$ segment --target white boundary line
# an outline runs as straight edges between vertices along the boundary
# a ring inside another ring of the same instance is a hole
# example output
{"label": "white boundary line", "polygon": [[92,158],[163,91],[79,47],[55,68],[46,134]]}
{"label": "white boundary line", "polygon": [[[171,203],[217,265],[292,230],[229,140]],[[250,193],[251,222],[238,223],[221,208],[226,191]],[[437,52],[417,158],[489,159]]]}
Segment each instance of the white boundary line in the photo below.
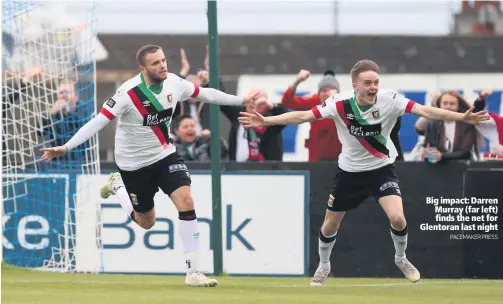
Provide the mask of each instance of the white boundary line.
{"label": "white boundary line", "polygon": [[[405,282],[387,283],[354,284],[330,284],[323,286],[310,286],[308,281],[304,284],[279,285],[271,284],[262,284],[258,285],[252,284],[232,284],[220,283],[219,286],[226,287],[253,286],[259,288],[311,288],[315,289],[320,288],[333,288],[376,287],[391,287],[406,286],[429,285],[438,285],[477,284],[495,285],[499,284],[503,285],[503,280],[468,279],[448,280],[440,280],[441,281],[428,281],[424,282],[420,281],[416,283]],[[102,284],[106,285],[113,284],[115,285],[124,283],[128,284],[132,283],[142,285],[142,284],[157,285],[176,285],[171,282],[167,282],[163,280],[158,281],[142,280],[111,280],[105,281],[101,279],[91,279],[82,280],[78,279],[73,280],[70,275],[60,279],[51,279],[43,278],[39,280],[32,278],[28,279],[6,279],[5,282],[9,284],[18,283],[38,284],[39,281],[43,281],[45,283],[60,283],[64,281],[69,281],[75,284]],[[179,284],[183,284],[183,277],[178,278],[182,278]],[[434,279],[427,279],[430,280],[436,280]]]}
{"label": "white boundary line", "polygon": [[[267,287],[290,288],[300,288],[304,287],[317,288],[330,288],[337,287],[335,288],[356,287],[389,287],[404,286],[429,285],[433,285],[456,284],[493,284],[498,283],[503,285],[503,280],[466,279],[458,279],[460,280],[440,281],[420,281],[416,283],[407,282],[387,283],[361,284],[337,284],[333,285],[329,284],[324,286],[309,286],[308,284],[302,285],[298,284],[294,285],[261,285],[261,287]],[[427,279],[430,280],[436,280],[434,279]]]}

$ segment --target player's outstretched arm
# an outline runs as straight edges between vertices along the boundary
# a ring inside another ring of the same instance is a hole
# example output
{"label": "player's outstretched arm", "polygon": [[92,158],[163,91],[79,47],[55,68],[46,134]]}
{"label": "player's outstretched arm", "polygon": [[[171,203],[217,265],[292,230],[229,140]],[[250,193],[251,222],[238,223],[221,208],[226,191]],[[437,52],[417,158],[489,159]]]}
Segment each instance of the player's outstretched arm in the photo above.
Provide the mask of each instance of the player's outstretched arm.
{"label": "player's outstretched arm", "polygon": [[415,103],[411,110],[411,114],[412,113],[430,120],[437,120],[458,121],[462,121],[466,123],[477,125],[481,123],[490,119],[490,117],[486,111],[481,111],[473,114],[474,107],[472,107],[464,113],[454,112],[439,108],[429,106],[425,106],[420,104]]}
{"label": "player's outstretched arm", "polygon": [[258,127],[278,125],[300,124],[306,122],[312,121],[317,119],[314,114],[311,110],[307,111],[302,111],[290,112],[275,116],[271,116],[265,117],[258,112],[254,111],[254,113],[242,112],[240,114],[241,116],[237,119],[246,127],[256,128]]}
{"label": "player's outstretched arm", "polygon": [[197,96],[199,100],[204,101],[202,102],[217,104],[221,105],[236,106],[240,106],[253,101],[259,94],[259,92],[255,91],[243,97],[241,97],[225,93],[221,91],[211,88],[198,88],[199,91]]}
{"label": "player's outstretched arm", "polygon": [[85,124],[65,145],[61,146],[40,149],[43,154],[41,158],[42,160],[49,161],[56,157],[62,156],[71,150],[85,142],[95,134],[105,127],[111,120],[103,114],[101,113],[95,117]]}

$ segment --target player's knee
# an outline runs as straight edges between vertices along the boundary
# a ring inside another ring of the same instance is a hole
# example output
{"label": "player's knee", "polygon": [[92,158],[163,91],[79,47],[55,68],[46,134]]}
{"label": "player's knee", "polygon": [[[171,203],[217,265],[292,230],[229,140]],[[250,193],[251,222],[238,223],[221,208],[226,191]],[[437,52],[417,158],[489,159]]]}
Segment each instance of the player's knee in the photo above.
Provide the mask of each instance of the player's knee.
{"label": "player's knee", "polygon": [[340,226],[340,222],[335,221],[325,220],[321,228],[321,232],[325,235],[333,235],[338,231]]}
{"label": "player's knee", "polygon": [[192,197],[190,193],[187,193],[182,196],[181,204],[179,209],[182,210],[193,210],[194,208],[194,202]]}
{"label": "player's knee", "polygon": [[151,211],[150,211],[146,213],[142,213],[136,212],[135,213],[134,219],[137,224],[144,229],[148,230],[152,228],[155,224],[155,217],[152,213]]}
{"label": "player's knee", "polygon": [[406,226],[406,222],[405,217],[402,213],[395,213],[389,215],[389,219],[392,226],[397,229],[402,229]]}
{"label": "player's knee", "polygon": [[149,220],[142,223],[140,226],[144,229],[148,230],[152,228],[155,224],[155,219],[151,220]]}

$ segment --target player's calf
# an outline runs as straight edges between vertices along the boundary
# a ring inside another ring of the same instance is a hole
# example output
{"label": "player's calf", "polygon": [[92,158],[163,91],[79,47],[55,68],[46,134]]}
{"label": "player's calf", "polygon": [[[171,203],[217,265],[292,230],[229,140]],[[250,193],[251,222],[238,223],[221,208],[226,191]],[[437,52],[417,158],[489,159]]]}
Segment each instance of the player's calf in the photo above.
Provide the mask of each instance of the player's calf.
{"label": "player's calf", "polygon": [[136,222],[138,225],[144,229],[148,230],[152,228],[155,224],[155,210],[153,209],[149,211],[144,213],[138,212],[132,212],[131,216],[132,220]]}
{"label": "player's calf", "polygon": [[179,212],[183,212],[187,211],[194,210],[194,202],[192,196],[190,192],[190,187],[188,186],[182,186],[173,192],[170,196],[177,209]]}

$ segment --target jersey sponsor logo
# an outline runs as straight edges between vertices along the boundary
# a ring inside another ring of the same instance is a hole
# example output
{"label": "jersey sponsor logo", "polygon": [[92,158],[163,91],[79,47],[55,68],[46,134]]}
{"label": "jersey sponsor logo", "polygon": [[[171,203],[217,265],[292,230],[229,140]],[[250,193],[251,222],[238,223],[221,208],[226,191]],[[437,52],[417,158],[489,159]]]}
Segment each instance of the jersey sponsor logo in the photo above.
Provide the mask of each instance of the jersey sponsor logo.
{"label": "jersey sponsor logo", "polygon": [[150,105],[150,101],[148,100],[146,100],[141,103],[145,106],[149,106]]}
{"label": "jersey sponsor logo", "polygon": [[150,127],[159,125],[167,123],[171,121],[172,109],[173,108],[168,108],[170,109],[163,110],[156,113],[149,114],[145,114],[144,117],[143,122],[143,126],[148,126]]}
{"label": "jersey sponsor logo", "polygon": [[350,134],[356,137],[364,137],[362,138],[376,136],[381,134],[382,128],[381,124],[364,125],[360,125],[350,124],[349,129]]}
{"label": "jersey sponsor logo", "polygon": [[350,120],[354,120],[355,118],[354,114],[350,113],[347,113],[346,116],[347,119]]}
{"label": "jersey sponsor logo", "polygon": [[114,107],[116,103],[114,99],[113,98],[109,98],[107,102],[106,103],[107,106],[111,108],[113,108]]}
{"label": "jersey sponsor logo", "polygon": [[175,165],[171,165],[168,167],[169,173],[171,173],[179,171],[188,171],[188,170],[185,164],[173,164]]}
{"label": "jersey sponsor logo", "polygon": [[399,187],[398,183],[394,182],[387,182],[383,184],[379,189],[381,192],[384,191],[389,188],[395,188],[395,189],[399,195],[400,193]]}

